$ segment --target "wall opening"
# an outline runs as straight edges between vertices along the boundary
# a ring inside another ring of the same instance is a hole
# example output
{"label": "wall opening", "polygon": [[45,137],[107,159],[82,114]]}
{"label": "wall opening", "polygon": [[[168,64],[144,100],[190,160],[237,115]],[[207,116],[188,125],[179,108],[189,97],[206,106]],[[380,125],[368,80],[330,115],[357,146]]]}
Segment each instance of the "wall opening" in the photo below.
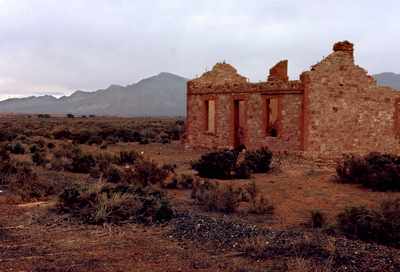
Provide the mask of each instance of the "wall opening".
{"label": "wall opening", "polygon": [[206,103],[206,132],[211,133],[215,133],[215,100],[207,100]]}
{"label": "wall opening", "polygon": [[244,145],[244,138],[245,130],[244,132],[245,120],[245,105],[243,100],[234,100],[234,147],[238,147],[242,145]]}
{"label": "wall opening", "polygon": [[272,137],[277,137],[278,135],[278,113],[279,115],[278,108],[278,98],[276,97],[271,97],[266,99],[266,135]]}

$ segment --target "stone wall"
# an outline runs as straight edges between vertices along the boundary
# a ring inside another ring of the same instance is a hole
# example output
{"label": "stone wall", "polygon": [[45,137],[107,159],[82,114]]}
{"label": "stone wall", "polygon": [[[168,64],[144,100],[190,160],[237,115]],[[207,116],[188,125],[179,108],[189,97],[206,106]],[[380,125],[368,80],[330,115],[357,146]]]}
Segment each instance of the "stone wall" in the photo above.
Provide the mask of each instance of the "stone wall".
{"label": "stone wall", "polygon": [[[302,102],[303,87],[300,81],[286,81],[278,79],[273,81],[257,83],[250,83],[237,73],[235,69],[228,64],[217,64],[212,71],[205,73],[202,77],[188,82],[187,92],[188,96],[187,133],[186,144],[195,147],[218,148],[233,148],[235,135],[234,128],[234,100],[241,100],[244,108],[240,117],[244,131],[243,136],[244,143],[247,148],[253,149],[263,146],[267,146],[274,150],[300,150],[301,146]],[[266,102],[268,97],[277,97],[279,102],[278,120],[279,126],[277,137],[268,137],[267,132],[266,121],[267,107]],[[206,132],[207,123],[206,100],[215,100],[216,106],[216,129],[214,134]],[[221,79],[228,78],[234,79],[227,82]]]}
{"label": "stone wall", "polygon": [[[217,63],[212,70],[195,79],[188,82],[187,91],[188,96],[187,125],[187,134],[186,143],[193,147],[220,148],[232,148],[234,144],[234,100],[242,100],[245,109],[241,116],[244,130],[244,144],[251,149],[267,146],[273,150],[296,152],[301,152],[308,157],[328,157],[333,158],[349,152],[363,154],[373,151],[396,153],[400,153],[400,92],[387,87],[378,86],[373,78],[363,69],[354,64],[353,45],[348,41],[335,43],[332,54],[301,75],[299,81],[289,81],[287,75],[287,61],[282,61],[270,69],[268,81],[250,84],[246,78],[238,74],[235,68],[228,64]],[[267,132],[267,111],[266,100],[270,97],[278,97],[278,137],[270,137]],[[216,126],[215,133],[206,133],[207,122],[206,101],[210,99],[215,100],[216,106],[215,122]]]}
{"label": "stone wall", "polygon": [[398,136],[396,109],[395,105],[400,97],[398,92],[390,88],[377,86],[375,80],[363,69],[354,64],[353,45],[347,42],[335,44],[333,53],[316,65],[312,67],[311,71],[303,73],[301,77],[304,85],[304,130],[303,149],[310,153],[317,153],[323,155],[338,155],[349,152],[363,154],[374,151],[399,153],[400,149],[400,144]]}

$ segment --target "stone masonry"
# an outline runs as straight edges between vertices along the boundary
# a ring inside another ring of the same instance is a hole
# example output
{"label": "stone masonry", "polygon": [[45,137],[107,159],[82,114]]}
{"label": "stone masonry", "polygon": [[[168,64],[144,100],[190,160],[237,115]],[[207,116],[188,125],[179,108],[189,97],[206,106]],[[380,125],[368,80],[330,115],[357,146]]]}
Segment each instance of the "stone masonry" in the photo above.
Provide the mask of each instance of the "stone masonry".
{"label": "stone masonry", "polygon": [[[267,146],[274,151],[299,152],[313,156],[338,156],[344,153],[352,153],[363,154],[373,151],[400,153],[400,92],[390,88],[378,86],[373,78],[363,69],[354,64],[353,45],[347,41],[335,43],[331,54],[306,72],[302,73],[299,80],[289,81],[287,73],[288,60],[281,61],[271,68],[267,82],[252,83],[242,76],[229,64],[217,63],[212,70],[187,83],[187,121],[186,144],[191,147],[218,148],[233,148],[241,144],[250,149]],[[213,131],[207,130],[209,120],[213,120]],[[208,105],[213,105],[212,112]]]}

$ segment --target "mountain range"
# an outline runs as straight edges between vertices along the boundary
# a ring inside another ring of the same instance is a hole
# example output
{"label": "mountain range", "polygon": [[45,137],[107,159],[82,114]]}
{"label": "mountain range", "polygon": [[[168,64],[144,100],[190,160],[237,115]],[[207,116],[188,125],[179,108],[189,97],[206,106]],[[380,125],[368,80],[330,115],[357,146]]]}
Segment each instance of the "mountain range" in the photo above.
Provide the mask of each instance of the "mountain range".
{"label": "mountain range", "polygon": [[377,81],[379,85],[392,87],[393,88],[399,90],[400,90],[400,74],[393,73],[389,72],[384,72],[386,73],[382,73],[374,75],[374,77]]}
{"label": "mountain range", "polygon": [[[23,113],[37,113],[64,114],[68,113],[84,115],[92,114],[99,115],[128,116],[184,116],[186,112],[186,83],[189,79],[173,74],[165,72],[142,80],[134,84],[126,86],[112,85],[105,89],[102,89],[92,92],[77,91],[70,95],[57,98],[48,95],[36,97],[16,98],[8,99],[0,102],[0,112]],[[374,75],[379,85],[389,86],[396,89],[400,90],[400,74],[390,73],[382,73]]]}
{"label": "mountain range", "polygon": [[77,91],[69,96],[65,96],[58,98],[48,95],[36,97],[16,98],[8,99],[0,102],[0,112],[17,113],[43,113],[64,114],[68,113],[84,115],[92,114],[99,115],[126,116],[184,116],[186,113],[186,83],[188,79],[169,73],[161,73],[159,74],[142,80],[134,84],[126,86],[112,85],[105,89],[102,89],[92,92]]}

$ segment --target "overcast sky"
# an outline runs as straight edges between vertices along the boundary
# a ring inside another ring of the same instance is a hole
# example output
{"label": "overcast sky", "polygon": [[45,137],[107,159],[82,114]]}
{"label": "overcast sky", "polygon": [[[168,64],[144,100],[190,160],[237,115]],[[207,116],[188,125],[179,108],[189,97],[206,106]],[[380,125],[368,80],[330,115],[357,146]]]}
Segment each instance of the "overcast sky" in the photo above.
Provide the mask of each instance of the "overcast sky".
{"label": "overcast sky", "polygon": [[281,59],[289,59],[290,76],[293,80],[302,72],[329,54],[335,41],[347,39],[355,43],[357,62],[372,74],[387,71],[400,73],[400,1],[340,0],[285,0],[242,0],[195,0],[161,0],[157,1],[111,0],[0,0],[0,98],[47,94],[69,94],[75,90],[95,90],[113,84],[127,85],[149,76],[165,71],[191,78],[211,68],[216,62],[225,60],[235,66],[241,74],[256,82],[265,79],[269,68]]}

